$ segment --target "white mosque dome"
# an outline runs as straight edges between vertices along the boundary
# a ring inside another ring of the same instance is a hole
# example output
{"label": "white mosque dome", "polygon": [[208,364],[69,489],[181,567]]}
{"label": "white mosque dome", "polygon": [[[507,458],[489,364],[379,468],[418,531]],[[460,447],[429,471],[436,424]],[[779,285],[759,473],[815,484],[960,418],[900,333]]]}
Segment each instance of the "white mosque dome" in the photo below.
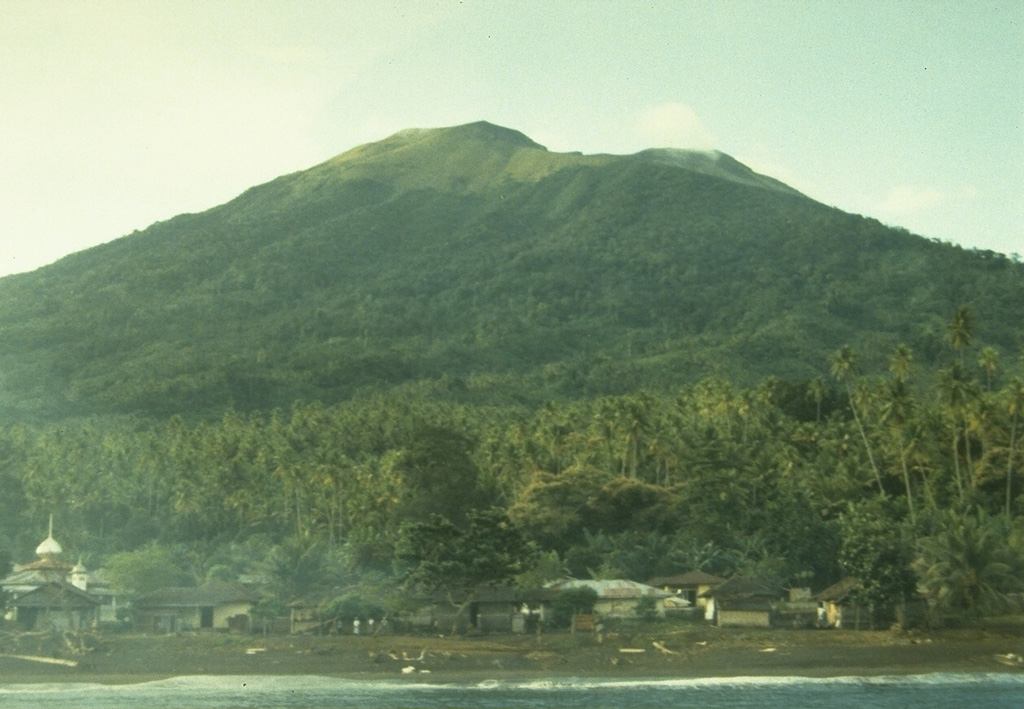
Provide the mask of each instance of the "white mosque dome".
{"label": "white mosque dome", "polygon": [[42,558],[60,556],[63,552],[62,548],[56,540],[50,535],[36,548],[36,555]]}

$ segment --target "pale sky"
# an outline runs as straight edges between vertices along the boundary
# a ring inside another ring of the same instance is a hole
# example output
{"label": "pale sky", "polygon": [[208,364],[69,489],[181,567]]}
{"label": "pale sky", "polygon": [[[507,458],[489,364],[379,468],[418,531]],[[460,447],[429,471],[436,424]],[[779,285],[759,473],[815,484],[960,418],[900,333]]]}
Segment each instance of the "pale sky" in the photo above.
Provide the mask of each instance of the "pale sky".
{"label": "pale sky", "polygon": [[716,148],[822,202],[933,238],[1005,253],[1024,253],[1024,0],[972,0],[674,0],[448,0],[387,2],[364,0],[0,0],[0,275],[29,270],[184,212],[204,211],[281,174],[305,169],[346,150],[405,128],[446,126],[484,120],[521,131],[553,151],[632,153],[648,147]]}

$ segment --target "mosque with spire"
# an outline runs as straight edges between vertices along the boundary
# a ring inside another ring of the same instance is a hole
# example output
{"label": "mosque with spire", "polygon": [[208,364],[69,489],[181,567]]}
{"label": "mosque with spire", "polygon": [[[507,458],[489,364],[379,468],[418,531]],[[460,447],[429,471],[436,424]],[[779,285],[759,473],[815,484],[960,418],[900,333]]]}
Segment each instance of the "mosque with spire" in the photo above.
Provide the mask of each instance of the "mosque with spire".
{"label": "mosque with spire", "polygon": [[64,559],[63,549],[53,536],[53,519],[51,515],[48,536],[36,548],[37,560],[16,566],[11,573],[0,581],[0,590],[6,592],[7,602],[6,619],[13,622],[22,630],[79,629],[117,620],[118,600],[112,588],[97,574],[90,574],[80,560],[75,565]]}

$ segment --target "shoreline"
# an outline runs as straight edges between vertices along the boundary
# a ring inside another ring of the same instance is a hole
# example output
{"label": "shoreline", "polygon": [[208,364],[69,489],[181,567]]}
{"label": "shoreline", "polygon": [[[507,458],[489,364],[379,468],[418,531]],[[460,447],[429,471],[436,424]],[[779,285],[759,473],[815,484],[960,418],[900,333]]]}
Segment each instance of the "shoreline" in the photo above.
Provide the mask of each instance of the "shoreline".
{"label": "shoreline", "polygon": [[[665,629],[633,633],[609,633],[601,638],[588,634],[551,634],[535,637],[502,635],[466,637],[411,636],[247,636],[210,633],[173,636],[114,635],[96,637],[89,651],[71,654],[47,648],[40,638],[12,649],[9,637],[0,649],[0,686],[47,683],[134,684],[188,676],[244,677],[299,676],[373,681],[392,680],[433,684],[478,683],[483,681],[520,682],[557,679],[646,680],[765,677],[836,678],[953,674],[1024,673],[1024,636],[1018,631],[974,630],[911,634],[884,631]],[[43,660],[57,655],[78,664],[74,667]],[[36,660],[11,655],[35,655]]]}

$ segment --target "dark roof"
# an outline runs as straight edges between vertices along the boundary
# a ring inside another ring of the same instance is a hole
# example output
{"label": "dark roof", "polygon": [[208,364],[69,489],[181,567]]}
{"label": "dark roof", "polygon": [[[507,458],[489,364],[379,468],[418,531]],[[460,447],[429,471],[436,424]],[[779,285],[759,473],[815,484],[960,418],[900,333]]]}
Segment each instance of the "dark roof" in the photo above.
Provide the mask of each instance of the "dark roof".
{"label": "dark roof", "polygon": [[17,607],[76,609],[92,607],[100,605],[101,601],[69,583],[62,581],[50,581],[30,591],[23,593],[14,600],[13,604]]}
{"label": "dark roof", "polygon": [[715,587],[701,594],[702,597],[712,597],[719,601],[723,600],[742,601],[755,598],[776,599],[781,597],[781,592],[750,577],[734,577]]}
{"label": "dark roof", "polygon": [[134,606],[138,608],[215,606],[231,603],[255,603],[258,599],[253,591],[241,585],[221,582],[199,587],[170,587],[159,589],[135,599]]}
{"label": "dark roof", "polygon": [[28,569],[21,567],[0,581],[0,587],[19,586],[38,586],[46,583],[50,581],[65,581],[67,574],[65,570],[32,568]]}
{"label": "dark roof", "polygon": [[44,570],[69,571],[74,568],[73,564],[56,559],[50,558],[43,558],[38,560],[18,566],[18,570]]}
{"label": "dark roof", "polygon": [[715,586],[724,583],[726,579],[699,570],[696,570],[672,576],[656,577],[649,580],[646,583],[651,586],[664,586],[695,587],[699,585],[706,585]]}
{"label": "dark roof", "polygon": [[853,577],[847,577],[827,588],[815,595],[815,599],[821,601],[833,601],[840,602],[846,599],[851,592],[860,588],[861,584],[859,580]]}

